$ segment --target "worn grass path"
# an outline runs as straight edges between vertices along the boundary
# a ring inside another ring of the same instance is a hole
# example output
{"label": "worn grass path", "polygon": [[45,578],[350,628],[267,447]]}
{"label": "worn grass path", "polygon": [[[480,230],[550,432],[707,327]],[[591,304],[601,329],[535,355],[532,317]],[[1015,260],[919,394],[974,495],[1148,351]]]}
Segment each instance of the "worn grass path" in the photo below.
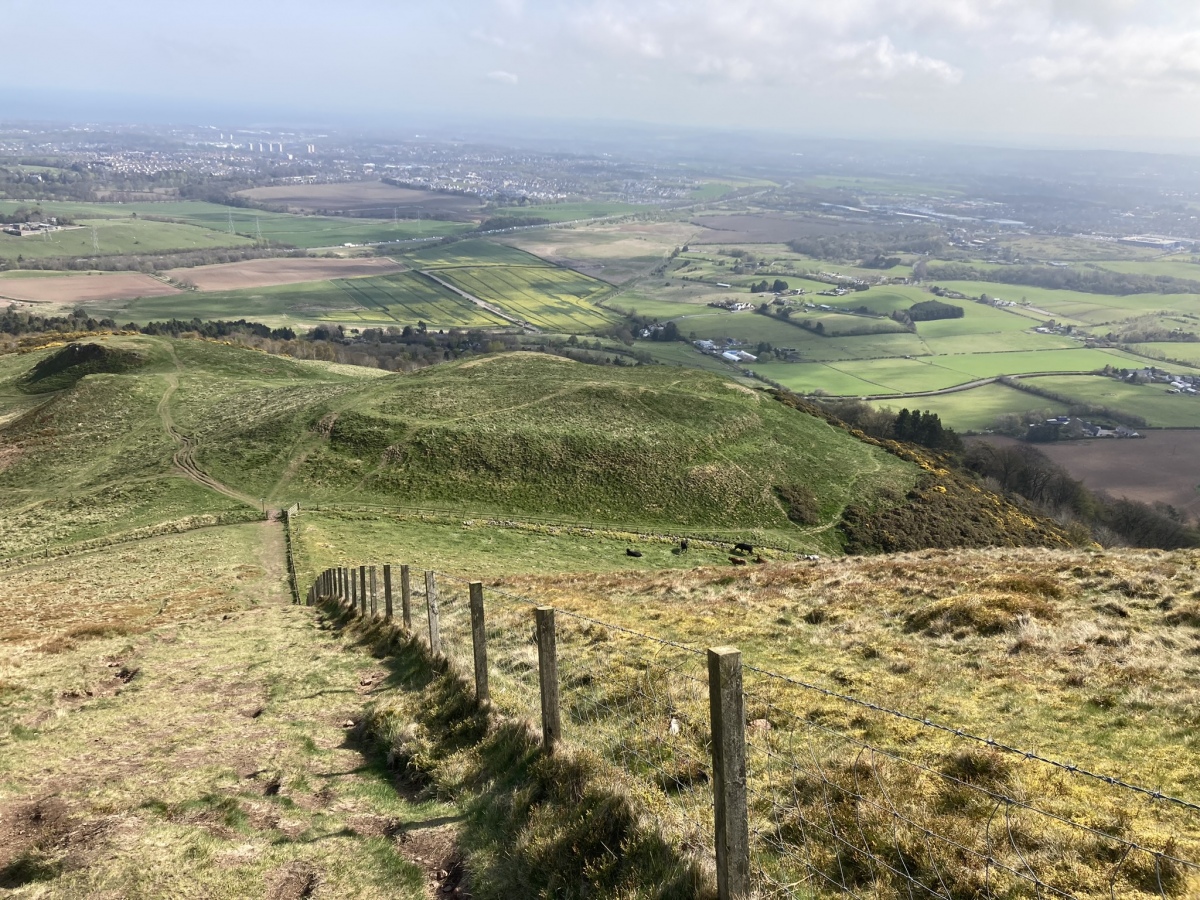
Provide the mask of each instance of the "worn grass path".
{"label": "worn grass path", "polygon": [[[265,897],[423,898],[434,894],[454,868],[454,808],[424,798],[357,742],[356,723],[369,700],[390,690],[379,662],[342,642],[315,611],[288,605],[280,527],[266,523],[227,529],[223,564],[239,563],[225,610],[133,634],[67,642],[61,652],[12,652],[0,643],[0,896],[54,898]],[[26,590],[39,574],[25,570],[23,583],[10,581],[0,591]],[[123,563],[98,552],[90,561],[98,570]],[[145,548],[163,558],[170,556],[161,537]]]}

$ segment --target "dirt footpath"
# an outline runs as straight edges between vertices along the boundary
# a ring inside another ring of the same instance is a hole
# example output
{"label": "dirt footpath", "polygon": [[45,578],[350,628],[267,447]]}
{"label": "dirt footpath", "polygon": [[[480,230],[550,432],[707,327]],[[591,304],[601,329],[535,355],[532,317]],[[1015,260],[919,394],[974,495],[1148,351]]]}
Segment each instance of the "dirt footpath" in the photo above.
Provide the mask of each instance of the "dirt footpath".
{"label": "dirt footpath", "polygon": [[381,662],[344,644],[316,611],[289,605],[279,557],[282,545],[278,524],[258,527],[260,567],[245,567],[233,598],[242,598],[233,611],[191,619],[130,636],[86,640],[63,652],[28,653],[0,679],[0,878],[0,893],[15,897],[265,897],[281,900],[306,897],[428,898],[457,863],[454,838],[457,809],[428,799],[388,769],[384,760],[357,740],[363,711],[373,696],[393,690]]}

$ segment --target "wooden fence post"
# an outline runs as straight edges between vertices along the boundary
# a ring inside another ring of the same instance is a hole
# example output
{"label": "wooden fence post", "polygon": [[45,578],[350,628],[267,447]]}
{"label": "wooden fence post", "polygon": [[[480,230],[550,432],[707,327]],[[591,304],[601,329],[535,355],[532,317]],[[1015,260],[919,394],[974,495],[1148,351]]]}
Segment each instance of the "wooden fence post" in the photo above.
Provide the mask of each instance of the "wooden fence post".
{"label": "wooden fence post", "polygon": [[426,570],[424,574],[428,614],[430,650],[435,656],[441,653],[441,644],[437,590],[434,572]]}
{"label": "wooden fence post", "polygon": [[471,582],[469,586],[470,604],[474,657],[474,670],[477,702],[483,703],[489,700],[488,667],[487,661],[486,632],[482,582]]}
{"label": "wooden fence post", "polygon": [[377,615],[378,609],[377,574],[376,566],[373,565],[369,567],[370,575],[370,610],[373,617]]}
{"label": "wooden fence post", "polygon": [[347,572],[348,572],[349,592],[348,601],[352,611],[356,611],[358,602],[357,591],[357,577],[354,569],[348,567]]}
{"label": "wooden fence post", "polygon": [[411,632],[412,628],[411,603],[411,587],[410,566],[406,565],[401,565],[401,587],[402,621],[405,630]]}
{"label": "wooden fence post", "polygon": [[553,607],[537,607],[536,612],[536,630],[538,646],[539,672],[544,750],[552,755],[561,738],[561,726],[555,626],[555,611]]}
{"label": "wooden fence post", "polygon": [[748,817],[745,721],[741,653],[732,646],[708,649],[708,667],[714,780],[715,840],[719,900],[744,900],[750,896],[750,855]]}
{"label": "wooden fence post", "polygon": [[360,564],[358,573],[359,583],[359,597],[360,615],[365,617],[367,613],[367,567]]}
{"label": "wooden fence post", "polygon": [[385,603],[385,619],[390,622],[393,618],[393,598],[391,576],[391,565],[386,563],[383,567],[384,601]]}

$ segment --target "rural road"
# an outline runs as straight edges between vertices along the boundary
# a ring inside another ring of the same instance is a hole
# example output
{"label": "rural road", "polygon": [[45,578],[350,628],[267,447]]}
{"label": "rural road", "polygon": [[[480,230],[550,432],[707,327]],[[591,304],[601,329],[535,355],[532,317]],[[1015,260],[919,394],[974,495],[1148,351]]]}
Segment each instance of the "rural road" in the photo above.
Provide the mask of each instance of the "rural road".
{"label": "rural road", "polygon": [[438,277],[428,270],[419,270],[419,274],[430,279],[481,308],[518,326],[530,333],[537,334],[541,333],[538,328],[509,314],[497,306],[473,295]]}

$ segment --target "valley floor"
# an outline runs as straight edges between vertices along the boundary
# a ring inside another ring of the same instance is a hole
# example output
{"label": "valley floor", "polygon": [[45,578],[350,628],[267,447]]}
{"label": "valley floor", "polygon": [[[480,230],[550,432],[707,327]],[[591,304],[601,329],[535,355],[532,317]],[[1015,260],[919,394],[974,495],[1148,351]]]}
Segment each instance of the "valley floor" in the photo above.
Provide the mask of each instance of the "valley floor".
{"label": "valley floor", "polygon": [[[365,704],[392,689],[383,664],[344,645],[316,611],[290,605],[284,576],[281,527],[263,523],[182,535],[8,573],[1,594],[53,592],[62,569],[83,563],[102,576],[105,569],[137,569],[128,560],[145,556],[170,557],[173,543],[221,550],[223,597],[200,614],[130,634],[84,640],[80,634],[39,650],[10,643],[0,664],[0,867],[0,893],[17,897],[243,897],[296,898],[309,896],[422,898],[455,879],[454,808],[423,800],[357,739]],[[178,600],[161,579],[161,613]]]}

